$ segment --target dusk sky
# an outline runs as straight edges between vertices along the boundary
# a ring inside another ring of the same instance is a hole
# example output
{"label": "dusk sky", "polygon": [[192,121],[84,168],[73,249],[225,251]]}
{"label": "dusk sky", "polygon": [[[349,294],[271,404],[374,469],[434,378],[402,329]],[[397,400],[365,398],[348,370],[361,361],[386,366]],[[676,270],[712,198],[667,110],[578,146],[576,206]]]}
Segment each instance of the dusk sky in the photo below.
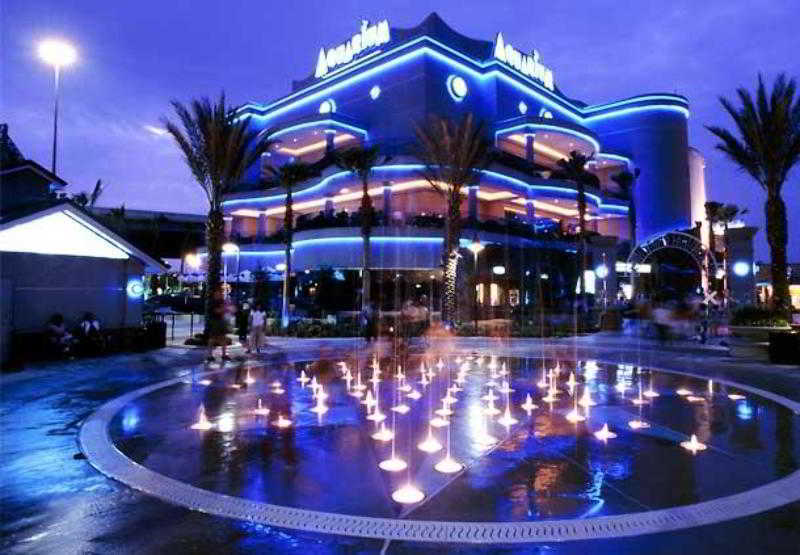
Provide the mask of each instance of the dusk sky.
{"label": "dusk sky", "polygon": [[[709,1],[587,1],[575,2],[371,1],[255,2],[149,1],[125,2],[4,0],[0,5],[0,121],[9,123],[11,135],[25,156],[50,167],[53,87],[52,70],[37,59],[36,42],[45,37],[61,37],[76,45],[80,59],[63,77],[58,173],[69,182],[71,193],[90,189],[99,177],[108,185],[100,205],[204,213],[204,196],[191,177],[171,139],[157,134],[161,116],[169,114],[168,100],[218,94],[223,88],[234,103],[271,100],[289,93],[291,81],[311,74],[320,46],[336,44],[352,34],[362,18],[373,20],[387,18],[393,27],[413,27],[434,10],[459,33],[491,41],[498,31],[522,49],[538,48],[544,62],[554,70],[556,83],[567,95],[593,104],[650,92],[676,92],[687,96],[691,106],[690,143],[706,156],[710,176],[709,199],[740,204],[751,210],[744,220],[762,229],[757,238],[757,259],[768,259],[763,212],[764,196],[758,185],[714,149],[715,140],[703,126],[709,124],[733,125],[716,98],[720,95],[733,97],[738,85],[754,89],[759,70],[770,82],[781,70],[800,78],[797,0]],[[800,171],[795,169],[783,191],[790,220],[789,261],[800,261]]]}

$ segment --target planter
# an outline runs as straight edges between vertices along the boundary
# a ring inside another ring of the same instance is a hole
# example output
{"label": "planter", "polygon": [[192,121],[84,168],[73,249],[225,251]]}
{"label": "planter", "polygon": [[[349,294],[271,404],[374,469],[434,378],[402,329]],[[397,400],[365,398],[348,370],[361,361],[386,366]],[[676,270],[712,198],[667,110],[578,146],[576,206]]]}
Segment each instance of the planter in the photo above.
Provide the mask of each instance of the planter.
{"label": "planter", "polygon": [[796,365],[800,366],[800,331],[781,331],[779,332],[771,332],[769,335],[769,358],[771,363],[776,364]]}
{"label": "planter", "polygon": [[754,359],[765,361],[769,360],[769,341],[771,332],[777,332],[790,331],[789,327],[745,326],[729,326],[730,334],[730,355],[734,357]]}

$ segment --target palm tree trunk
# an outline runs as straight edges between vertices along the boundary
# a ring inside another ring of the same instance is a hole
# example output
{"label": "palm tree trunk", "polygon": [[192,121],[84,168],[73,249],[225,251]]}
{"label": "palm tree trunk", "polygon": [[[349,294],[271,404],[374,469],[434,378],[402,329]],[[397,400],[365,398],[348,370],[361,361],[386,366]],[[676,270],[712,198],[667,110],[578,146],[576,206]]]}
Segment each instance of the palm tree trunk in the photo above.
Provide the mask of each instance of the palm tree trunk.
{"label": "palm tree trunk", "polygon": [[785,204],[779,193],[773,192],[776,188],[771,186],[765,206],[767,239],[771,250],[771,276],[773,287],[773,298],[774,306],[781,310],[788,310],[790,305],[789,288],[787,273],[787,243],[788,239],[786,209]]}
{"label": "palm tree trunk", "polygon": [[287,187],[284,221],[285,249],[285,263],[282,300],[281,325],[282,329],[287,329],[289,324],[289,307],[290,285],[292,263],[291,258],[291,251],[293,235],[293,201],[291,188],[292,184],[288,184]]}
{"label": "palm tree trunk", "polygon": [[579,222],[579,258],[581,271],[579,277],[580,288],[579,290],[582,301],[585,294],[585,276],[587,268],[586,245],[585,237],[586,237],[585,229],[586,225],[586,205],[585,186],[582,182],[578,182],[578,200]]}
{"label": "palm tree trunk", "polygon": [[362,310],[367,310],[370,304],[371,297],[370,293],[371,283],[370,273],[371,261],[371,247],[370,242],[372,222],[372,206],[371,201],[368,195],[368,180],[364,179],[362,183],[362,230],[363,243],[362,266]]}
{"label": "palm tree trunk", "polygon": [[219,316],[214,310],[215,294],[221,287],[220,273],[222,268],[222,247],[224,235],[224,221],[222,211],[217,208],[213,208],[209,211],[206,226],[206,245],[208,256],[206,287],[204,337],[210,338],[210,326],[212,319]]}
{"label": "palm tree trunk", "polygon": [[448,196],[447,216],[445,222],[445,239],[443,247],[444,297],[442,320],[452,326],[455,322],[456,312],[456,300],[458,253],[460,234],[460,201],[460,191],[453,186]]}
{"label": "palm tree trunk", "polygon": [[289,297],[290,291],[291,261],[291,239],[287,239],[285,246],[285,267],[283,285],[283,287],[281,321],[281,327],[284,329],[288,328],[289,320]]}

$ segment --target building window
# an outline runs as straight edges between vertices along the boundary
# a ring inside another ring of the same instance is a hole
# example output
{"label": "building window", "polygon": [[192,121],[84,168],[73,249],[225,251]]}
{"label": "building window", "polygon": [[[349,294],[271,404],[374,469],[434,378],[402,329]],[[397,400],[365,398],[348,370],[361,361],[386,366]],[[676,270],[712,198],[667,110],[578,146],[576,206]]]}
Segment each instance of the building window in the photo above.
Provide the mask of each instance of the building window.
{"label": "building window", "polygon": [[501,290],[497,283],[490,283],[490,306],[499,306],[500,304]]}
{"label": "building window", "polygon": [[477,303],[479,304],[483,304],[484,302],[484,283],[480,283],[476,285],[476,295]]}
{"label": "building window", "polygon": [[460,102],[464,99],[468,92],[468,87],[466,82],[463,77],[455,75],[450,75],[447,80],[447,89],[450,95],[456,102]]}

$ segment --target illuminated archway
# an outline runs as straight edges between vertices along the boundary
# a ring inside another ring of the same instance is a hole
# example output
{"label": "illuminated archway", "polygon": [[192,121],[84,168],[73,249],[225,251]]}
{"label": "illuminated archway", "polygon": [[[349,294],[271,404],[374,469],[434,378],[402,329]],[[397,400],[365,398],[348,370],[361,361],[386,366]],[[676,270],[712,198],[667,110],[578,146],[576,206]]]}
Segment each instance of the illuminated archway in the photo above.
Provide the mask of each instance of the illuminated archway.
{"label": "illuminated archway", "polygon": [[644,264],[652,255],[661,250],[668,249],[676,249],[689,255],[698,267],[700,271],[703,288],[707,290],[707,283],[716,276],[718,267],[714,256],[696,236],[687,233],[676,231],[671,231],[654,235],[640,242],[631,252],[627,260],[628,268],[632,268],[632,276],[636,276],[636,269],[639,264]]}

